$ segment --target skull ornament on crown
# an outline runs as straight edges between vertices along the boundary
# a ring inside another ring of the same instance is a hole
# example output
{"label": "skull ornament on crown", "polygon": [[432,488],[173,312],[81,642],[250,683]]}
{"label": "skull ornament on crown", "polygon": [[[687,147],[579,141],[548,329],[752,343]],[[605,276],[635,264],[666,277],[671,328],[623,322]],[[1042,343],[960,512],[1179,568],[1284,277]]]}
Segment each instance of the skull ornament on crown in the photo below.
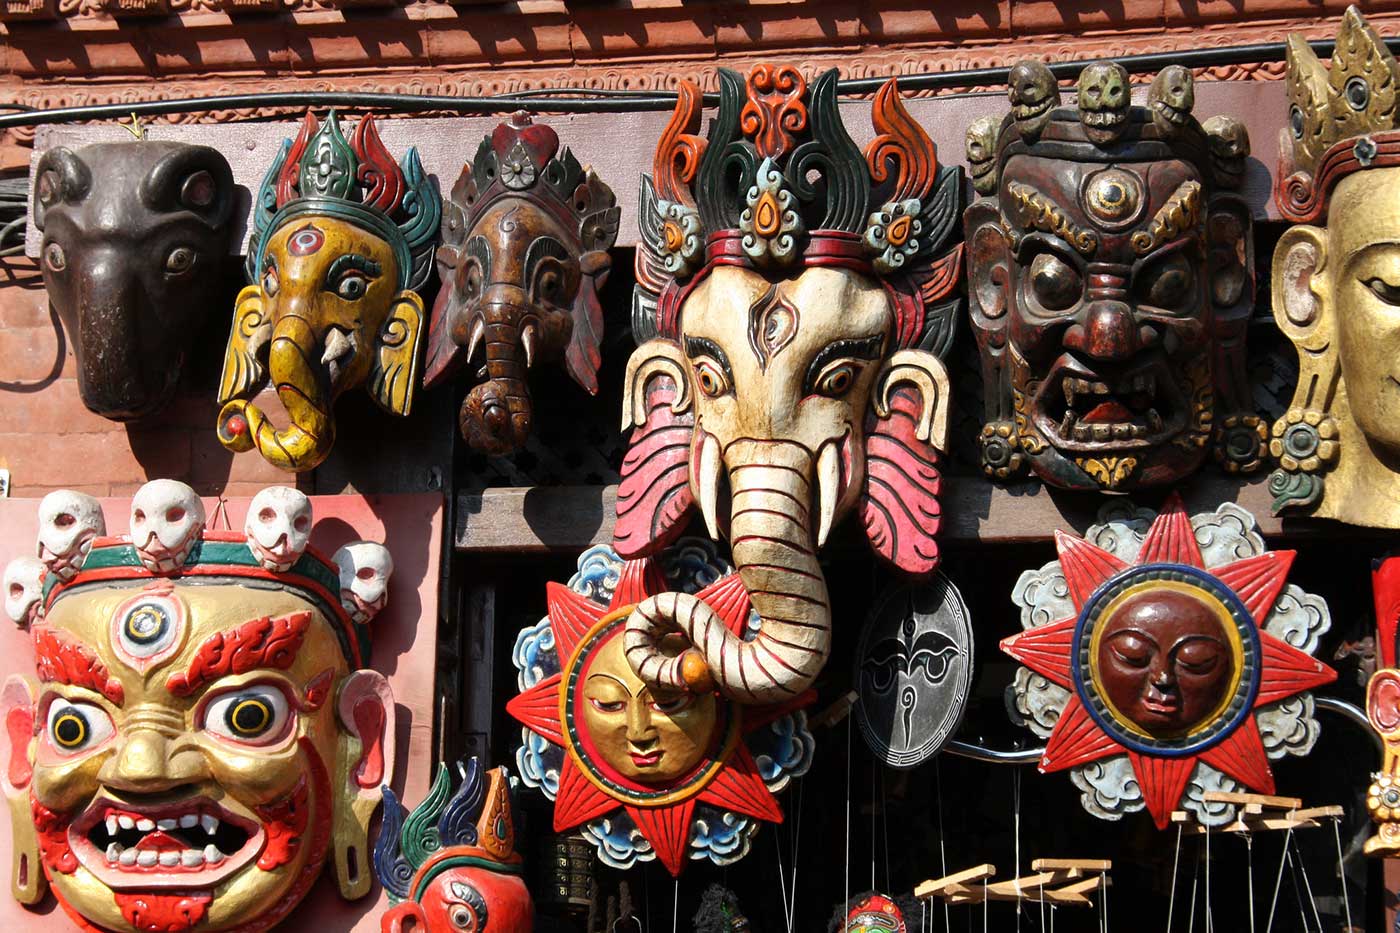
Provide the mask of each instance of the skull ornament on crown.
{"label": "skull ornament on crown", "polygon": [[[367,828],[394,763],[393,699],[385,676],[368,668],[368,619],[385,600],[355,605],[356,617],[340,601],[340,568],[382,558],[382,547],[361,542],[342,549],[356,556],[332,561],[308,546],[306,534],[281,535],[268,546],[251,520],[248,534],[206,530],[203,506],[189,486],[160,479],[141,488],[133,499],[130,536],[89,535],[77,555],[79,536],[40,544],[48,575],[37,588],[25,582],[23,614],[39,617],[32,629],[37,682],[13,675],[0,691],[0,715],[8,726],[0,740],[0,777],[14,830],[12,891],[23,904],[36,905],[50,886],[66,913],[85,929],[107,931],[254,931],[271,927],[302,899],[331,859],[342,896],[357,899],[369,890]],[[310,519],[310,504],[284,490],[264,492],[257,501],[272,506]],[[88,528],[102,528],[101,507],[73,493],[54,493],[53,502],[79,504]],[[5,579],[28,579],[28,557],[11,564]]]}
{"label": "skull ornament on crown", "polygon": [[1271,293],[1274,320],[1299,352],[1299,377],[1291,406],[1273,426],[1270,447],[1280,466],[1269,479],[1275,513],[1285,510],[1375,527],[1400,528],[1400,387],[1394,365],[1400,346],[1396,312],[1400,297],[1400,126],[1395,107],[1400,66],[1384,41],[1352,6],[1344,15],[1329,69],[1300,35],[1289,37],[1287,63],[1289,126],[1281,134],[1275,201],[1282,215],[1297,224],[1282,235],[1273,256]]}
{"label": "skull ornament on crown", "polygon": [[41,501],[39,509],[39,531],[37,547],[37,556],[51,572],[64,581],[71,579],[87,555],[93,539],[106,534],[105,519],[98,500],[88,495],[67,490],[57,490],[46,495]]}
{"label": "skull ornament on crown", "polygon": [[[692,595],[665,593],[642,602],[627,625],[628,660],[650,687],[708,689],[710,679],[730,699],[757,704],[787,701],[807,688],[828,659],[831,636],[830,596],[816,553],[841,517],[858,510],[876,553],[907,573],[928,574],[938,565],[940,451],[945,447],[950,385],[941,357],[951,345],[962,245],[949,246],[960,204],[961,170],[940,166],[933,142],[905,109],[893,79],[876,92],[870,116],[877,136],[862,154],[845,128],[837,107],[835,69],[809,81],[792,66],[758,65],[746,76],[720,69],[720,108],[703,139],[698,87],[682,81],[676,110],[658,145],[652,176],[643,176],[632,329],[642,343],[628,361],[622,426],[634,429],[619,485],[615,547],[627,558],[656,554],[679,535],[697,506],[713,538],[729,537],[738,571],[763,622],[756,638],[747,641],[726,629],[716,610]],[[669,657],[659,642],[678,628],[694,648]]]}
{"label": "skull ornament on crown", "polygon": [[[336,434],[332,407],[343,392],[364,384],[375,403],[393,415],[408,416],[413,401],[424,312],[420,290],[430,275],[441,210],[436,182],[424,172],[416,149],[409,147],[400,166],[386,150],[371,115],[363,118],[347,141],[334,111],[321,123],[308,113],[296,140],[286,140],[256,194],[247,264],[250,283],[237,297],[219,391],[218,438],[235,453],[254,449],[279,469],[298,472],[313,469],[329,455]],[[280,430],[251,398],[271,381],[291,423]]]}
{"label": "skull ornament on crown", "polygon": [[1244,368],[1245,325],[1253,303],[1252,222],[1247,203],[1235,193],[1250,149],[1242,123],[1226,116],[1197,123],[1191,73],[1170,65],[1151,83],[1147,107],[1130,106],[1128,73],[1115,63],[1092,63],[1079,76],[1077,108],[1060,107],[1059,86],[1044,63],[1030,61],[1011,69],[1011,112],[1002,121],[982,117],[967,130],[967,155],[980,200],[965,211],[971,321],[981,352],[987,418],[980,440],[984,470],[997,479],[1011,479],[1029,466],[1045,483],[1062,488],[1117,491],[1176,482],[1197,469],[1211,447],[1229,472],[1254,470],[1263,462],[1265,429],[1250,407]]}

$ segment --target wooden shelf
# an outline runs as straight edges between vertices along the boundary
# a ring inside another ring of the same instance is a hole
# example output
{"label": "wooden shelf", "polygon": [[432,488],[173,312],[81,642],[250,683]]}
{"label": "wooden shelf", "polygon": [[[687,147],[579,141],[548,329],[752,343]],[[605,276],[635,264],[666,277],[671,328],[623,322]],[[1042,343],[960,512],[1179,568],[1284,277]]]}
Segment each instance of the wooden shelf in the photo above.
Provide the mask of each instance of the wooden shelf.
{"label": "wooden shelf", "polygon": [[[571,552],[611,541],[615,513],[616,487],[610,486],[504,487],[460,494],[453,537],[458,552],[483,554]],[[973,544],[988,545],[1050,541],[1056,529],[1081,533],[1096,521],[1098,511],[1109,498],[1103,495],[1052,491],[1033,481],[1002,488],[980,477],[961,476],[946,478],[942,497],[944,521],[939,540],[955,545]],[[1182,491],[1189,512],[1209,512],[1223,502],[1235,502],[1255,515],[1262,533],[1268,538],[1337,537],[1369,537],[1393,540],[1393,532],[1353,527],[1332,521],[1301,518],[1278,519],[1271,514],[1266,474],[1245,480],[1224,477],[1208,468]],[[848,519],[833,537],[832,548],[855,545],[859,538],[858,522]],[[1132,501],[1146,507],[1158,507],[1170,490],[1155,490],[1132,495]]]}

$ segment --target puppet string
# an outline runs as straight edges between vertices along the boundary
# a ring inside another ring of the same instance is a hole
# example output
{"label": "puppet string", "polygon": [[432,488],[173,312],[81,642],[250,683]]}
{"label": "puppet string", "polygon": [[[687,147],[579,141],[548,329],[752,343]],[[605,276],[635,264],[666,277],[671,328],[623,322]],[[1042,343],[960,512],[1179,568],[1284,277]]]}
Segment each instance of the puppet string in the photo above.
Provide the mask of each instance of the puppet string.
{"label": "puppet string", "polygon": [[[936,797],[937,801],[938,835],[940,858],[940,869],[942,878],[947,876],[947,866],[943,817],[943,806],[941,776],[941,760],[935,756]],[[945,933],[951,933],[950,909],[947,900],[942,900],[945,917]],[[933,926],[930,921],[930,932]]]}
{"label": "puppet string", "polygon": [[1338,859],[1338,874],[1341,886],[1341,891],[1347,930],[1351,930],[1352,924],[1342,851],[1340,840],[1340,818],[1333,818],[1334,837]]}
{"label": "puppet string", "polygon": [[800,838],[803,810],[803,782],[799,777],[796,788],[797,814],[794,823],[792,850],[792,872],[791,883],[788,887],[789,902],[787,906],[787,933],[792,933],[795,922],[796,884],[800,846]]}
{"label": "puppet string", "polygon": [[849,903],[850,897],[850,861],[851,849],[850,826],[851,794],[851,720],[855,717],[848,715],[846,719],[847,725],[846,748],[845,822],[844,898],[842,904]]}
{"label": "puppet string", "polygon": [[1196,858],[1193,876],[1189,908],[1188,923],[1188,933],[1192,933],[1194,929],[1195,908],[1196,904],[1197,884],[1199,879],[1201,864],[1201,850],[1198,844],[1196,851]]}
{"label": "puppet string", "polygon": [[1252,849],[1252,836],[1246,832],[1244,837],[1247,859],[1247,899],[1250,933],[1255,933],[1255,914],[1253,896]]}
{"label": "puppet string", "polygon": [[877,819],[875,795],[875,789],[879,765],[877,760],[872,755],[871,786],[870,784],[871,804],[870,848],[871,862],[871,890],[876,890],[878,886],[876,878],[877,852],[877,830],[876,825]]}
{"label": "puppet string", "polygon": [[1311,928],[1308,923],[1302,897],[1302,887],[1299,882],[1298,875],[1298,867],[1293,857],[1291,847],[1285,852],[1292,882],[1292,887],[1299,912],[1301,925],[1304,933],[1309,933]]}
{"label": "puppet string", "polygon": [[1014,870],[1016,880],[1015,887],[1017,898],[1017,926],[1019,930],[1022,902],[1022,891],[1020,879],[1020,830],[1021,808],[1021,770],[1016,767],[1013,771],[1013,810],[1014,844],[1015,857]]}
{"label": "puppet string", "polygon": [[677,933],[678,929],[678,910],[679,888],[679,880],[678,877],[674,880],[673,893],[673,933]]}
{"label": "puppet string", "polygon": [[884,859],[885,882],[893,890],[894,883],[891,877],[889,853],[889,838],[886,782],[886,769],[877,765],[879,769],[879,780],[882,833],[882,843]]}
{"label": "puppet string", "polygon": [[783,866],[782,848],[779,833],[775,831],[772,835],[777,856],[779,881],[780,885],[781,903],[784,914],[785,927],[791,931],[791,918],[789,912],[786,879]]}
{"label": "puppet string", "polygon": [[1285,835],[1283,856],[1281,856],[1274,890],[1272,895],[1269,916],[1266,927],[1266,933],[1271,931],[1276,909],[1277,899],[1281,886],[1281,882],[1285,865],[1287,860],[1288,846],[1293,830],[1290,826]]}
{"label": "puppet string", "polygon": [[1207,825],[1205,835],[1205,889],[1204,896],[1206,933],[1211,933],[1213,926],[1213,915],[1211,907],[1211,855],[1210,851],[1211,831]]}
{"label": "puppet string", "polygon": [[1294,847],[1297,854],[1296,862],[1302,875],[1303,881],[1307,894],[1308,901],[1312,909],[1314,919],[1317,924],[1318,932],[1322,933],[1323,927],[1316,899],[1311,888],[1309,877],[1301,851],[1295,838]]}
{"label": "puppet string", "polygon": [[1181,847],[1183,824],[1178,824],[1178,830],[1174,854],[1172,876],[1169,899],[1167,922],[1167,933],[1171,932],[1177,877]]}

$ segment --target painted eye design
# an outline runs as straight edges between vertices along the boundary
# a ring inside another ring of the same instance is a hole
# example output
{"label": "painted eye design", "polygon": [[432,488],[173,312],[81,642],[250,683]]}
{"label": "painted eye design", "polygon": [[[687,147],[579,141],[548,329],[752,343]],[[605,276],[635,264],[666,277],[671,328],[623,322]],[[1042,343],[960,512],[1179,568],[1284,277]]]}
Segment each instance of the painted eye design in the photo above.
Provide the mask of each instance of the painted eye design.
{"label": "painted eye design", "polygon": [[651,704],[652,709],[663,714],[673,716],[682,712],[693,704],[696,695],[686,693],[675,697],[655,698]]}
{"label": "painted eye design", "polygon": [[268,263],[265,269],[262,280],[262,287],[265,296],[271,297],[277,294],[280,283],[278,273],[275,265]]}
{"label": "painted eye design", "polygon": [[47,720],[47,735],[54,748],[65,754],[74,754],[96,746],[111,736],[114,730],[110,717],[105,710],[95,704],[59,699],[54,700],[49,706]]}
{"label": "painted eye design", "polygon": [[175,248],[168,254],[165,264],[166,271],[171,274],[181,274],[189,271],[194,266],[196,258],[195,251],[189,247],[181,246]]}
{"label": "painted eye design", "polygon": [[620,712],[625,708],[625,701],[606,701],[590,698],[589,701],[592,706],[600,712],[609,713],[615,713]]}
{"label": "painted eye design", "polygon": [[203,712],[203,728],[220,737],[242,743],[259,745],[270,744],[282,737],[289,717],[289,705],[283,691],[272,685],[260,684],[232,690],[211,699]]}
{"label": "painted eye design", "polygon": [[701,361],[694,364],[695,376],[700,389],[707,397],[716,397],[726,393],[729,389],[728,381],[722,372],[713,364],[705,361]]}
{"label": "painted eye design", "polygon": [[368,290],[368,282],[366,278],[360,275],[348,274],[336,285],[336,294],[343,299],[353,301],[362,298]]}
{"label": "painted eye design", "polygon": [[819,376],[814,386],[815,391],[821,395],[833,398],[841,397],[848,392],[854,383],[858,367],[851,363],[847,362],[839,364],[828,369]]}
{"label": "painted eye design", "polygon": [[44,248],[44,259],[51,271],[60,272],[66,268],[66,255],[64,250],[60,244],[56,242],[51,242]]}

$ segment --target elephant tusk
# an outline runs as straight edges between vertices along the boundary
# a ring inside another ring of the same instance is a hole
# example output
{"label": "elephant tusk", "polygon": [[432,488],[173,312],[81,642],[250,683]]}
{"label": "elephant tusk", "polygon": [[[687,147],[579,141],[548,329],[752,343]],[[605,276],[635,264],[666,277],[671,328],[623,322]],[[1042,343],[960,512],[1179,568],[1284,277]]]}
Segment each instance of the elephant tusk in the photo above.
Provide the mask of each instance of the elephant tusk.
{"label": "elephant tusk", "polygon": [[816,543],[818,548],[824,545],[833,524],[838,497],[840,493],[840,464],[839,453],[835,442],[828,441],[821,448],[816,469],[817,489],[817,508],[819,519]]}
{"label": "elephant tusk", "polygon": [[469,364],[475,356],[477,348],[481,341],[484,335],[484,320],[478,315],[473,325],[467,348],[467,361]]}
{"label": "elephant tusk", "polygon": [[339,328],[333,326],[328,329],[324,345],[324,350],[320,361],[325,365],[337,360],[354,351],[354,342],[344,331]]}
{"label": "elephant tusk", "polygon": [[537,340],[537,328],[532,324],[526,326],[521,333],[521,340],[525,355],[526,369],[532,368],[534,359]]}
{"label": "elephant tusk", "polygon": [[719,539],[717,512],[718,483],[721,466],[721,460],[719,442],[713,435],[702,431],[703,436],[697,470],[697,500],[709,534],[712,539]]}

